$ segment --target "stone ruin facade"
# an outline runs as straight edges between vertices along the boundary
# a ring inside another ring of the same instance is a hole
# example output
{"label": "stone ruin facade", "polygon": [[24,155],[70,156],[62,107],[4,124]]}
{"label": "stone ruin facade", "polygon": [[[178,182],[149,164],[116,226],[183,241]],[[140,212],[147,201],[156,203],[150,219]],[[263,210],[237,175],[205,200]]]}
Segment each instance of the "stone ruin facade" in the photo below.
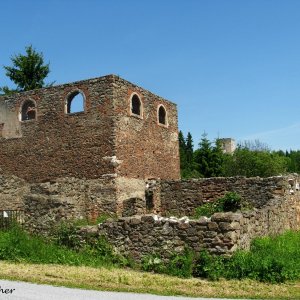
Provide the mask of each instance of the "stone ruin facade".
{"label": "stone ruin facade", "polygon": [[[98,216],[107,215],[114,217],[99,225],[82,228],[80,235],[104,235],[118,252],[140,260],[144,255],[156,253],[167,259],[174,251],[180,253],[186,246],[197,252],[204,248],[215,254],[230,254],[237,249],[248,249],[253,238],[271,234],[278,234],[290,229],[296,230],[300,228],[300,205],[299,178],[295,175],[266,178],[249,178],[241,177],[180,180],[180,169],[178,139],[177,110],[176,105],[114,75],[0,97],[0,201],[2,210],[19,210],[24,212],[24,227],[33,233],[46,233],[63,220],[86,219],[96,220]],[[227,192],[235,192],[253,206],[252,210],[233,213],[218,213],[209,218],[194,219],[195,209],[205,203],[215,201]],[[80,111],[75,111],[74,104],[79,95]]]}
{"label": "stone ruin facade", "polygon": [[[16,176],[30,183],[45,183],[42,189],[47,190],[47,181],[50,185],[48,195],[59,194],[55,189],[56,185],[60,187],[65,183],[64,199],[70,197],[69,192],[80,193],[76,201],[86,207],[87,217],[94,217],[106,211],[113,213],[121,214],[123,201],[130,198],[144,198],[144,180],[149,178],[178,179],[180,175],[178,140],[177,107],[172,103],[115,75],[108,76],[20,93],[9,96],[0,96],[0,166],[2,174]],[[76,99],[80,101],[80,111],[73,112]],[[70,178],[74,178],[74,182],[84,180],[84,184],[77,186]]]}

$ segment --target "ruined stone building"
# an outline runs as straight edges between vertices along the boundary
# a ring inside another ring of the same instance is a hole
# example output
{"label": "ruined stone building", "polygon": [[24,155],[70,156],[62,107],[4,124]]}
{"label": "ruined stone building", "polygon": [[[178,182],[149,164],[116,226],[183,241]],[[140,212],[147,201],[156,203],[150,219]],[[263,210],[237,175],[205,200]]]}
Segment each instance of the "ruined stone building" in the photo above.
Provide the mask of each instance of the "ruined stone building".
{"label": "ruined stone building", "polygon": [[[264,178],[249,178],[241,177],[180,180],[177,112],[176,105],[115,75],[102,77],[0,97],[0,219],[9,214],[11,209],[24,212],[23,224],[29,230],[35,232],[45,232],[63,220],[88,218],[94,219],[103,214],[118,216],[118,220],[111,220],[97,226],[98,233],[107,237],[110,243],[123,253],[139,259],[144,255],[154,252],[166,257],[175,251],[180,252],[187,246],[195,251],[205,248],[213,253],[224,254],[240,249],[248,249],[252,239],[258,236],[281,233],[287,229],[300,229],[300,204],[299,177],[292,175]],[[218,213],[209,218],[193,219],[197,207],[224,196],[229,191],[237,192],[253,208],[249,211],[232,213]],[[223,139],[224,151],[234,151],[233,139]]]}
{"label": "ruined stone building", "polygon": [[[58,179],[69,178],[83,179],[89,187],[77,192],[86,195],[83,206],[98,206],[98,210],[102,211],[100,202],[105,202],[106,210],[116,212],[124,199],[135,197],[145,198],[145,179],[151,178],[172,179],[179,179],[180,175],[178,140],[177,109],[176,105],[115,75],[108,76],[87,80],[0,97],[0,166],[2,174],[14,175],[31,183],[53,182]],[[80,102],[81,111],[73,112],[75,100]],[[71,196],[64,195],[66,200]],[[75,190],[81,188],[76,185]]]}
{"label": "ruined stone building", "polygon": [[[41,182],[65,176],[90,179],[108,176],[131,178],[154,178],[179,179],[179,163],[177,133],[177,110],[176,105],[114,75],[109,75],[103,77],[15,94],[11,96],[2,96],[0,102],[0,158],[2,173],[13,174],[30,182]],[[82,111],[72,113],[73,99],[79,95],[82,99]]]}

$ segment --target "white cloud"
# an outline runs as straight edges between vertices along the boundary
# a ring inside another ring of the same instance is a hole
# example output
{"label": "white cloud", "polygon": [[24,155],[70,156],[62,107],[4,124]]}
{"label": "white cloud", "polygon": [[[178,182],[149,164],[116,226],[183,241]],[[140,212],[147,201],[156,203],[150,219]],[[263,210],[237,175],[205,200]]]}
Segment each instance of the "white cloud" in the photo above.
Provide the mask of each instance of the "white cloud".
{"label": "white cloud", "polygon": [[273,149],[280,149],[284,150],[289,149],[297,150],[300,149],[300,123],[298,122],[286,127],[279,128],[267,131],[258,132],[247,136],[241,137],[241,140],[259,140],[264,143],[266,143]]}

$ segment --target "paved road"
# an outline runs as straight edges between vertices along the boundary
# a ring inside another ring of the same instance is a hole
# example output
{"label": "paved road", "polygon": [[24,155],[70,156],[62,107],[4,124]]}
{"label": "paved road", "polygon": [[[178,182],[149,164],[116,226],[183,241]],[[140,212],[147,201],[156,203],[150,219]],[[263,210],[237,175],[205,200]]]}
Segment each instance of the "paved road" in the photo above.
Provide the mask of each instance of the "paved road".
{"label": "paved road", "polygon": [[204,299],[208,300],[213,298],[196,298],[168,296],[160,296],[145,294],[122,293],[114,292],[105,292],[86,290],[69,288],[61,287],[56,287],[48,285],[41,285],[22,282],[10,281],[4,280],[0,280],[0,299],[15,300],[87,300],[196,300]]}

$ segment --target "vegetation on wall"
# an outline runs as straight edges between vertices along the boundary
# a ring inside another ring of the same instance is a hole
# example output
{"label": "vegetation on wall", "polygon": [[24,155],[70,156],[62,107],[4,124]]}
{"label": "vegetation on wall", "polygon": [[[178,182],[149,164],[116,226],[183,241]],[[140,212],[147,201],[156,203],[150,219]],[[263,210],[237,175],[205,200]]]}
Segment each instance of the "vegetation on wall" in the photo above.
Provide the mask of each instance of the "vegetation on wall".
{"label": "vegetation on wall", "polygon": [[243,208],[241,207],[243,206],[241,196],[239,195],[235,192],[227,192],[224,196],[214,201],[206,203],[196,208],[195,213],[195,218],[198,218],[197,219],[202,216],[210,217],[211,216],[215,213],[220,212],[227,212],[231,211],[234,212]]}
{"label": "vegetation on wall", "polygon": [[203,134],[198,148],[194,151],[192,135],[189,132],[186,138],[180,130],[179,137],[180,156],[181,168],[181,174],[182,178],[203,178],[225,176],[241,176],[252,177],[256,176],[265,177],[280,175],[289,172],[300,172],[300,151],[272,151],[264,144],[259,141],[248,141],[238,145],[235,151],[231,154],[224,153],[219,140],[217,139],[213,142],[208,139],[206,134]]}

